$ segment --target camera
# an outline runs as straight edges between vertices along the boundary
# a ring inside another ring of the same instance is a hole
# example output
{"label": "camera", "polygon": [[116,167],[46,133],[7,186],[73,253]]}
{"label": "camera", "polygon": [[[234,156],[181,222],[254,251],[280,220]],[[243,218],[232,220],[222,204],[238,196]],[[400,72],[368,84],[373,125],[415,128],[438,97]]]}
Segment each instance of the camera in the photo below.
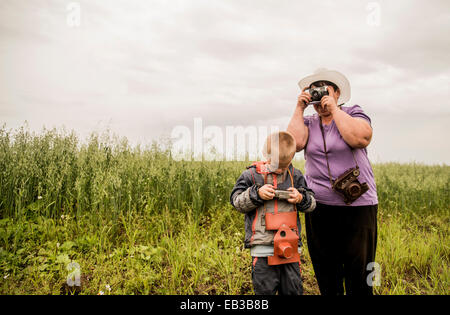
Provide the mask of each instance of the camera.
{"label": "camera", "polygon": [[291,198],[290,195],[291,192],[286,190],[275,190],[275,198],[286,200]]}
{"label": "camera", "polygon": [[333,184],[333,189],[344,196],[344,202],[347,204],[351,204],[363,194],[369,190],[367,183],[360,183],[357,178],[360,174],[359,168],[357,167],[348,170],[336,179]]}
{"label": "camera", "polygon": [[308,92],[311,96],[311,103],[309,104],[315,104],[320,103],[321,100],[323,96],[329,95],[327,88],[327,86],[321,86],[323,87],[311,88],[308,91]]}

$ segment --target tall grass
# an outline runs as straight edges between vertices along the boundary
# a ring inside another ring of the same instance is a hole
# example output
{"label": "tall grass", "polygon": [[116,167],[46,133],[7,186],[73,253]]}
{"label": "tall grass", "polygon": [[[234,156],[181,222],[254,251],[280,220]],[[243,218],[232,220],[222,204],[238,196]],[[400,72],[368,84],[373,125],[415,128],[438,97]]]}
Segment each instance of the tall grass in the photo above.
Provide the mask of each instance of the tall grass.
{"label": "tall grass", "polygon": [[[64,268],[72,260],[80,264],[82,269],[82,293],[95,294],[108,284],[112,289],[111,293],[162,294],[252,294],[249,252],[242,248],[243,232],[243,217],[229,205],[229,194],[237,178],[250,162],[207,162],[173,161],[169,151],[155,143],[148,147],[130,146],[126,139],[104,134],[94,134],[85,142],[81,142],[73,132],[46,130],[38,134],[30,133],[25,127],[12,132],[4,127],[0,130],[0,251],[1,293],[72,293],[65,284],[68,271]],[[449,294],[449,197],[450,167],[412,164],[376,164],[374,168],[379,198],[379,233],[377,259],[382,268],[382,285],[375,290],[380,294]],[[314,294],[318,292],[306,247],[302,259],[306,293]],[[296,163],[296,167],[303,169],[303,163]]]}
{"label": "tall grass", "polygon": [[147,209],[158,212],[168,208],[174,211],[183,211],[188,207],[198,216],[210,207],[227,204],[227,196],[237,173],[242,169],[233,163],[213,162],[206,163],[200,162],[173,161],[168,150],[164,151],[155,143],[149,148],[130,147],[126,139],[113,138],[108,134],[101,135],[93,134],[86,144],[81,144],[73,133],[62,133],[55,130],[46,130],[40,135],[32,134],[23,128],[12,134],[3,128],[0,132],[0,212],[3,217],[21,217],[30,214],[56,218],[64,214],[80,215],[87,212],[108,212],[116,217],[120,214]]}

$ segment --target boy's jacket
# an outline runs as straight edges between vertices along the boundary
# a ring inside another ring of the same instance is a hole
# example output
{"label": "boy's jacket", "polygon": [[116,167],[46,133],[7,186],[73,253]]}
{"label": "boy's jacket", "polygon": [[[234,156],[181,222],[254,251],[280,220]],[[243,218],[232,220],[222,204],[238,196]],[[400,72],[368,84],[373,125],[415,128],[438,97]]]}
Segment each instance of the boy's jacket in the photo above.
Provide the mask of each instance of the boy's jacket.
{"label": "boy's jacket", "polygon": [[[245,247],[249,248],[255,245],[272,245],[275,231],[266,231],[265,226],[265,218],[264,203],[267,212],[274,213],[274,200],[264,201],[258,194],[258,189],[265,184],[264,179],[265,175],[259,174],[256,170],[256,164],[248,167],[241,175],[237,181],[231,193],[230,200],[234,208],[240,212],[245,214]],[[292,186],[290,174],[291,174],[294,186],[303,196],[301,203],[294,205],[289,203],[285,200],[278,200],[278,211],[281,212],[293,211],[294,207],[301,212],[309,212],[313,211],[316,205],[313,192],[308,188],[305,180],[300,170],[294,168],[291,163],[288,169],[290,173],[287,171],[283,174],[278,175],[271,173],[267,174],[267,184],[273,184],[273,176],[277,176],[277,189],[286,190]],[[297,214],[297,232],[300,236],[301,228],[300,221]]]}

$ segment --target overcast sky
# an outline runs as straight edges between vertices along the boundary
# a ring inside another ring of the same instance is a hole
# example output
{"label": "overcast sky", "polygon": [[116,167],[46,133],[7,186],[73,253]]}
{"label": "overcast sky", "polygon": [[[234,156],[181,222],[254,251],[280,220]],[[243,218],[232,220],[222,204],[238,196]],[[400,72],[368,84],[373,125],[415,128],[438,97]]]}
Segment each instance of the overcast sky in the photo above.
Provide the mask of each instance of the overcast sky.
{"label": "overcast sky", "polygon": [[[0,0],[0,122],[10,128],[17,128],[27,121],[32,130],[62,126],[76,131],[83,137],[91,132],[109,129],[133,142],[148,143],[165,135],[169,136],[175,126],[184,125],[193,129],[195,117],[201,118],[204,126],[263,126],[276,125],[285,130],[295,107],[299,91],[297,81],[321,67],[342,71],[352,84],[352,99],[347,105],[359,104],[372,119],[374,137],[368,151],[373,162],[390,161],[450,164],[450,61],[450,1],[397,0],[387,1],[200,0],[122,1],[56,1]],[[79,6],[80,12],[79,27],[75,15]]]}

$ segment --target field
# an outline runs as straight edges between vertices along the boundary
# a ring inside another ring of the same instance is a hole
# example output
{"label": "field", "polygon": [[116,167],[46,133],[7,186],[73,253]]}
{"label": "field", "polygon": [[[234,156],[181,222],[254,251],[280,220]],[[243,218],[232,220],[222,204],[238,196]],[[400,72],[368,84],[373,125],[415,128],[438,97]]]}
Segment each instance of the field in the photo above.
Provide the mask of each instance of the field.
{"label": "field", "polygon": [[[48,130],[33,135],[25,129],[10,131],[2,127],[0,134],[0,294],[252,294],[251,275],[251,259],[248,251],[243,248],[244,217],[229,205],[229,194],[237,178],[250,162],[189,162],[172,160],[169,152],[154,144],[147,148],[131,147],[125,139],[93,134],[83,145],[73,132]],[[450,238],[449,233],[450,165],[432,166],[392,163],[374,165],[379,198],[377,262],[381,265],[381,284],[374,289],[377,294],[450,294]],[[304,255],[301,259],[305,294],[319,294],[309,257],[303,228]],[[67,279],[76,280],[80,275],[81,288],[73,289],[67,285]],[[296,167],[303,169],[302,163],[296,163]]]}

